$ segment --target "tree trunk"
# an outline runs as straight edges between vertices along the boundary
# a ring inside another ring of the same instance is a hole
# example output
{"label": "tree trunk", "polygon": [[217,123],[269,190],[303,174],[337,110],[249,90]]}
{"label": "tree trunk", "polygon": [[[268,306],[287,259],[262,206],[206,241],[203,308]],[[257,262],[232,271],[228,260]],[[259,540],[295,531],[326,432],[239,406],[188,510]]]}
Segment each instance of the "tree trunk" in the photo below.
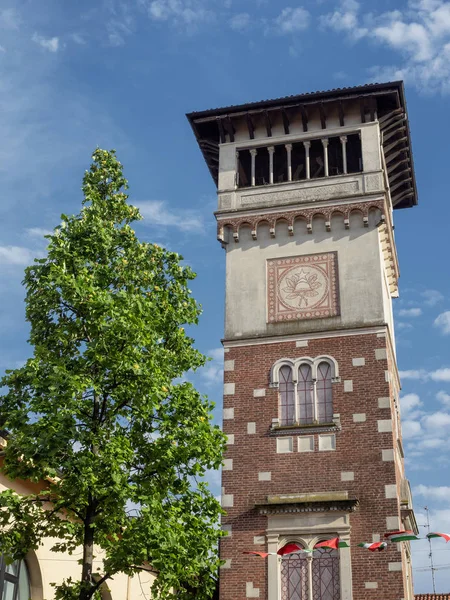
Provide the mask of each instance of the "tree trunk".
{"label": "tree trunk", "polygon": [[92,588],[94,584],[92,577],[94,549],[94,529],[91,525],[93,521],[95,512],[91,504],[87,510],[84,525],[83,559],[82,569],[81,586],[79,597],[79,600],[89,600],[92,596]]}

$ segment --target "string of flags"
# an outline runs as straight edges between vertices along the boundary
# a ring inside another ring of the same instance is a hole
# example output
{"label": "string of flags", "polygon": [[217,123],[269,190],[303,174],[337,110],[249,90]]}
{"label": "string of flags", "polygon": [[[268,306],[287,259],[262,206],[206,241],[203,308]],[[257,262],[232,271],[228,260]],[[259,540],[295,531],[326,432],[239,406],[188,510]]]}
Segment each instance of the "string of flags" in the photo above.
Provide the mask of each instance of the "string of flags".
{"label": "string of flags", "polygon": [[[317,543],[312,549],[306,549],[294,542],[290,542],[275,552],[245,551],[242,554],[251,555],[255,555],[266,559],[269,555],[282,556],[294,553],[302,553],[309,554],[313,553],[315,549],[330,549],[337,550],[341,548],[349,548],[348,542],[342,541],[337,537]],[[357,544],[357,546],[368,550],[372,552],[378,552],[386,549],[389,542],[394,543],[424,539],[441,538],[448,542],[450,541],[450,534],[435,532],[428,533],[425,538],[421,538],[408,529],[407,531],[398,531],[390,532],[385,534],[386,541],[370,543],[365,542]]]}

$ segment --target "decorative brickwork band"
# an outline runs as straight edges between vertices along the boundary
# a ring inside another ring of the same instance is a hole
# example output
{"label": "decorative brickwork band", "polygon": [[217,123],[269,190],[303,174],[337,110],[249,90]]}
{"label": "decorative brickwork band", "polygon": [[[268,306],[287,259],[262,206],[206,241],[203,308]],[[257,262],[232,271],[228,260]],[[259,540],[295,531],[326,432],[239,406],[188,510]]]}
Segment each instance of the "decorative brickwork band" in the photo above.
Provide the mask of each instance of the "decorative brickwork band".
{"label": "decorative brickwork band", "polygon": [[242,215],[234,218],[226,217],[218,217],[218,240],[225,243],[224,232],[224,228],[228,227],[232,228],[234,241],[239,242],[239,230],[242,226],[246,225],[251,228],[253,239],[257,239],[258,226],[262,223],[268,223],[272,238],[276,236],[276,223],[279,221],[284,221],[288,223],[288,228],[290,236],[294,234],[294,225],[296,219],[302,219],[306,221],[308,233],[312,233],[312,225],[314,217],[324,217],[327,230],[331,231],[331,219],[333,215],[340,215],[344,217],[345,228],[350,228],[349,220],[351,212],[358,212],[362,214],[364,225],[368,227],[368,217],[370,209],[377,209],[381,211],[383,221],[385,218],[385,203],[383,199],[375,201],[347,204],[313,208],[308,209],[300,208],[288,211],[255,215]]}

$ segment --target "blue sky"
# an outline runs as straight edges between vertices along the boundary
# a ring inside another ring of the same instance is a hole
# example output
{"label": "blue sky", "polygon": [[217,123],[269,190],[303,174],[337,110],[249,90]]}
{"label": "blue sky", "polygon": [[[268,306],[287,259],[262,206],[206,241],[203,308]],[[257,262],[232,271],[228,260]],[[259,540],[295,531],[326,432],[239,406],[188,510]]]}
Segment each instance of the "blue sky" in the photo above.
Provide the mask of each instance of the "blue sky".
{"label": "blue sky", "polygon": [[[223,332],[224,255],[214,236],[215,188],[184,116],[185,112],[322,89],[405,78],[419,194],[419,207],[396,212],[396,231],[401,271],[401,298],[395,301],[399,366],[402,372],[404,433],[408,473],[414,492],[419,524],[424,523],[422,505],[430,506],[433,529],[450,531],[450,283],[448,261],[448,141],[450,137],[450,2],[435,0],[382,0],[372,3],[349,0],[119,0],[64,2],[58,0],[0,0],[0,179],[2,198],[0,205],[0,369],[17,366],[29,355],[21,282],[24,266],[46,249],[41,235],[59,223],[59,214],[79,211],[81,178],[95,146],[116,149],[130,181],[131,200],[141,208],[146,220],[137,227],[140,236],[182,253],[199,275],[192,289],[205,310],[195,335],[199,347],[214,358],[195,382],[221,405],[222,354],[219,342]],[[440,540],[434,541],[436,565],[450,565],[450,549]],[[415,568],[428,564],[426,542],[413,544]],[[416,570],[416,591],[431,591],[430,573]],[[438,591],[450,591],[450,574],[443,569],[436,573]],[[218,477],[212,477],[213,489],[218,494]]]}

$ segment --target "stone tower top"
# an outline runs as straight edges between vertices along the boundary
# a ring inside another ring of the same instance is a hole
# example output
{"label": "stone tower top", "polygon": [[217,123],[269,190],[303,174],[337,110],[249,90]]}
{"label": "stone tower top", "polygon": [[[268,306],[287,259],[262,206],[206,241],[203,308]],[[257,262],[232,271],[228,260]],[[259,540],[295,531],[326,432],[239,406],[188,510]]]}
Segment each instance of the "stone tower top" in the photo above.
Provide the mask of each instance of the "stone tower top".
{"label": "stone tower top", "polygon": [[[392,208],[406,208],[418,204],[403,82],[392,82],[304,94],[191,113],[187,115],[219,193],[219,210],[235,210],[292,203],[292,186],[309,188],[300,199],[297,192],[294,200],[312,201],[326,198],[325,190],[311,188],[311,179],[341,176],[338,188],[328,190],[335,197],[378,191],[377,173],[385,173]],[[362,172],[373,175],[362,180],[342,177]]]}

